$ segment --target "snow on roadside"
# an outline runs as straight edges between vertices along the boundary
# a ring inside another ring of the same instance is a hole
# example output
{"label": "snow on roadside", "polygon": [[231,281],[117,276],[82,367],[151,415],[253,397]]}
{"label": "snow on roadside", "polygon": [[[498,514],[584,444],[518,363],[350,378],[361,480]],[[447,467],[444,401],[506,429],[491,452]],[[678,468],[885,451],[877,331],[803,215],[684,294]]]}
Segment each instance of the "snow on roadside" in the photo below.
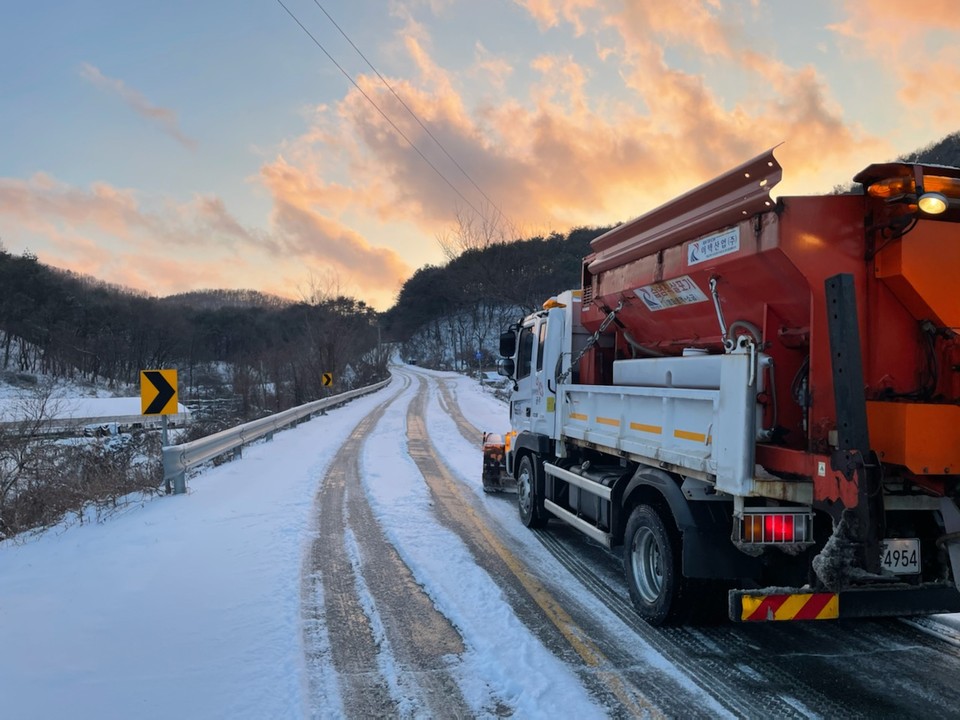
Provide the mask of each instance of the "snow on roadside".
{"label": "snow on roadside", "polygon": [[101,524],[53,529],[21,545],[0,544],[0,681],[3,717],[271,718],[304,717],[308,711],[300,612],[300,563],[311,536],[311,510],[318,485],[334,455],[359,421],[396,390],[396,384],[376,394],[361,398],[312,421],[276,435],[272,442],[245,447],[243,460],[207,469],[191,481],[188,496],[163,497]]}

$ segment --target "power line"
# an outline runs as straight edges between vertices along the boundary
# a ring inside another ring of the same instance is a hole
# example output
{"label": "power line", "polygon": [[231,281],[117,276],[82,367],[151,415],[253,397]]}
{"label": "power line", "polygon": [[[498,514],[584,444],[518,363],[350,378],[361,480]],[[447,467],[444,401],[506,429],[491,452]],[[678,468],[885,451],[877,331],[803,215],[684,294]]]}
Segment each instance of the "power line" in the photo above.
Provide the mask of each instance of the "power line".
{"label": "power line", "polygon": [[337,68],[403,139],[414,149],[421,158],[481,219],[483,215],[452,183],[422,152],[386,114],[377,104],[358,84],[334,58],[316,38],[300,21],[282,0],[276,0],[281,6]]}
{"label": "power line", "polygon": [[326,10],[318,0],[313,0],[318,7],[366,63],[404,108],[450,160],[492,207],[497,208],[497,206],[450,153],[433,133],[421,120],[418,116],[405,102],[390,84]]}

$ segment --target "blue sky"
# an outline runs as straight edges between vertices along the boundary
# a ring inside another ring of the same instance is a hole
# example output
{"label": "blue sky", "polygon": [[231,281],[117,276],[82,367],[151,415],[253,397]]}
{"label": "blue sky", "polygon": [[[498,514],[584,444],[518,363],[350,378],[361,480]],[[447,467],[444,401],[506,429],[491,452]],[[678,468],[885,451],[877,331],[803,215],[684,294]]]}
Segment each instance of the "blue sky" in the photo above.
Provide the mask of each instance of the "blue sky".
{"label": "blue sky", "polygon": [[[782,2],[710,0],[493,0],[481,3],[464,0],[283,0],[284,4],[431,162],[435,172],[333,64],[276,0],[139,3],[103,1],[7,4],[0,30],[0,243],[11,253],[34,252],[41,261],[158,295],[209,287],[251,288],[295,298],[344,291],[383,309],[391,304],[402,281],[421,265],[445,261],[439,239],[522,236],[626,220],[782,141],[778,156],[785,169],[781,193],[818,192],[847,181],[866,164],[890,159],[957,130],[960,75],[960,14],[951,0],[928,1],[922,13],[893,0]],[[465,175],[418,125],[322,12],[327,11],[463,169]]]}

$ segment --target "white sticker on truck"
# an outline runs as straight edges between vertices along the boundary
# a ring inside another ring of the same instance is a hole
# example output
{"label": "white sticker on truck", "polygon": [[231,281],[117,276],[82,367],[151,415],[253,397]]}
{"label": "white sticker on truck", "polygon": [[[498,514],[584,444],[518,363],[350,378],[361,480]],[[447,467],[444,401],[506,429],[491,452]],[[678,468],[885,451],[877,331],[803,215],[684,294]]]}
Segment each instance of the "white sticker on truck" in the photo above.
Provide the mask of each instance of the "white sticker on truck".
{"label": "white sticker on truck", "polygon": [[651,311],[657,311],[688,304],[706,301],[707,297],[689,276],[685,275],[674,279],[647,285],[635,290],[637,295]]}
{"label": "white sticker on truck", "polygon": [[699,239],[690,243],[687,247],[687,264],[690,266],[722,256],[736,252],[740,249],[739,227],[735,227],[729,230]]}

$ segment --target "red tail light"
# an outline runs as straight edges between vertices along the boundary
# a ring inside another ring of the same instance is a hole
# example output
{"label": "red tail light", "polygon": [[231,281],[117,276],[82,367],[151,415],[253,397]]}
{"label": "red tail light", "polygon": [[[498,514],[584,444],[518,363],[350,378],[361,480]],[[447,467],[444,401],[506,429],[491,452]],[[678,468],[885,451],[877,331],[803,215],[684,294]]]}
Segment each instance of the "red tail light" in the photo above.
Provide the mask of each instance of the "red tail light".
{"label": "red tail light", "polygon": [[755,544],[811,543],[812,539],[812,516],[808,511],[798,510],[778,510],[773,508],[745,509],[741,524],[740,542]]}
{"label": "red tail light", "polygon": [[766,515],[764,518],[764,536],[774,542],[794,542],[794,515]]}

